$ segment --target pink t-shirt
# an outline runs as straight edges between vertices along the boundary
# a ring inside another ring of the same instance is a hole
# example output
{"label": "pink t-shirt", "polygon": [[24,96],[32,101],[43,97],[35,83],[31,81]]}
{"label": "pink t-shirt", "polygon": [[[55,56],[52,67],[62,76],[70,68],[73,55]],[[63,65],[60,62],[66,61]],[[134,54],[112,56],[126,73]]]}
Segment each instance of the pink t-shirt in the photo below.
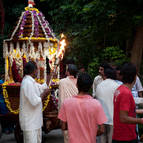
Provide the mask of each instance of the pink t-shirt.
{"label": "pink t-shirt", "polygon": [[67,122],[68,126],[69,139],[69,143],[96,143],[96,137],[98,124],[99,126],[107,121],[107,119],[103,110],[100,103],[95,99],[88,95],[83,95],[85,96],[74,96],[74,97],[70,99],[66,99],[64,103],[63,103],[59,112],[58,118],[65,122]]}

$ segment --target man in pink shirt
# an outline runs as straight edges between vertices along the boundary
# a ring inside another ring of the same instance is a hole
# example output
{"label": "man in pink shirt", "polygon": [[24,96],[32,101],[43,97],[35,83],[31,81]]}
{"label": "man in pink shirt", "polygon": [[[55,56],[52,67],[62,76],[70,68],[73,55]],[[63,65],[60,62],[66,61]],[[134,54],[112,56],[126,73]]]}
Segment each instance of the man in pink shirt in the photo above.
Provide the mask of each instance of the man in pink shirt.
{"label": "man in pink shirt", "polygon": [[96,143],[96,134],[100,135],[101,134],[104,132],[104,125],[103,125],[107,120],[107,119],[103,110],[100,103],[95,99],[92,98],[88,93],[88,92],[91,87],[93,82],[92,81],[91,77],[86,73],[80,73],[78,77],[77,83],[78,91],[79,89],[79,93],[78,95],[73,97],[70,99],[66,99],[62,105],[60,109],[58,117],[62,122],[62,129],[64,130],[68,129],[69,137],[69,143]]}

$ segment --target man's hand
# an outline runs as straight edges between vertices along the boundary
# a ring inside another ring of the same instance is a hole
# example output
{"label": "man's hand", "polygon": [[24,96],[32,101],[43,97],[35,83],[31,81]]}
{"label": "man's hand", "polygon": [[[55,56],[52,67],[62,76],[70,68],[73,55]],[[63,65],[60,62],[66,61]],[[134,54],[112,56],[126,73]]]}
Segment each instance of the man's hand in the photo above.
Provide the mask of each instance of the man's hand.
{"label": "man's hand", "polygon": [[103,134],[105,129],[104,130],[104,125],[102,124],[103,125],[99,125],[98,128],[97,132],[97,136],[99,136]]}
{"label": "man's hand", "polygon": [[67,122],[65,122],[61,121],[61,129],[63,130],[67,130],[68,129],[67,124]]}
{"label": "man's hand", "polygon": [[143,114],[143,109],[136,109],[136,114]]}
{"label": "man's hand", "polygon": [[52,90],[48,88],[44,90],[44,91],[40,96],[42,99],[46,97],[51,91]]}

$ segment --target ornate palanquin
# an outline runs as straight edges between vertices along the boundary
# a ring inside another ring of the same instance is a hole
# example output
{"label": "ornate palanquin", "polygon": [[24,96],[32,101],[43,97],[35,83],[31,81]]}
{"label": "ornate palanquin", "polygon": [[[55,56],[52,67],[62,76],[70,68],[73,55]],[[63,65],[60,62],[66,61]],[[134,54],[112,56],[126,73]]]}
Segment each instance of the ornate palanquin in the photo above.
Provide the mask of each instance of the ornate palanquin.
{"label": "ornate palanquin", "polygon": [[[32,60],[36,62],[38,66],[38,75],[37,80],[43,82],[46,80],[47,70],[46,68],[48,63],[49,65],[52,71],[54,69],[54,65],[58,47],[58,40],[55,36],[49,25],[48,21],[47,20],[46,21],[44,16],[38,9],[34,8],[26,7],[24,13],[23,11],[16,26],[12,34],[10,39],[4,40],[3,49],[3,55],[5,59],[5,81],[9,82],[10,83],[17,82],[21,82],[23,75],[23,68],[26,62],[30,60]],[[47,64],[46,62],[46,58],[48,58],[48,62]]]}
{"label": "ornate palanquin", "polygon": [[21,82],[24,75],[23,74],[23,70],[26,63],[30,60],[35,61],[38,67],[38,74],[37,79],[36,77],[37,82],[42,83],[46,81],[47,81],[47,67],[49,67],[50,72],[54,72],[58,75],[57,76],[56,78],[52,77],[48,83],[49,87],[53,88],[53,90],[51,94],[47,96],[45,100],[43,102],[43,112],[48,106],[50,111],[51,110],[49,106],[50,102],[53,102],[56,107],[55,109],[57,110],[57,92],[54,87],[52,86],[57,84],[60,77],[59,78],[60,64],[59,64],[63,57],[65,50],[66,43],[65,42],[65,37],[62,33],[61,39],[59,41],[55,36],[55,35],[48,22],[45,18],[43,14],[37,8],[33,8],[34,0],[29,0],[29,4],[22,13],[13,32],[12,33],[10,39],[8,39],[4,40],[3,45],[3,55],[5,59],[5,81],[3,85],[2,84],[3,90],[3,94],[8,108],[11,113],[18,114],[19,110],[19,96],[20,82]]}

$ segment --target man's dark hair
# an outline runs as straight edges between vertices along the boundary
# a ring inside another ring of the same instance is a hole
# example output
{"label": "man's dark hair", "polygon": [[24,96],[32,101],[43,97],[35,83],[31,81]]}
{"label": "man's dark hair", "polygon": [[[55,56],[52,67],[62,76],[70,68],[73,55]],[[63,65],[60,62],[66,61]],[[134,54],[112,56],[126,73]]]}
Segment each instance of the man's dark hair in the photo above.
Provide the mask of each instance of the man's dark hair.
{"label": "man's dark hair", "polygon": [[112,67],[106,62],[103,63],[101,63],[100,66],[101,67],[105,68],[103,69],[110,68]]}
{"label": "man's dark hair", "polygon": [[127,83],[131,84],[135,79],[137,73],[136,68],[136,66],[134,64],[130,63],[126,63],[126,65],[125,63],[121,69],[121,71],[122,79],[123,83]]}
{"label": "man's dark hair", "polygon": [[93,82],[92,78],[86,73],[79,73],[78,77],[77,82],[78,91],[81,92],[88,92],[92,86]]}
{"label": "man's dark hair", "polygon": [[76,65],[72,64],[68,64],[68,66],[67,70],[70,74],[71,75],[75,77],[77,76],[78,69],[77,69]]}
{"label": "man's dark hair", "polygon": [[122,69],[121,65],[117,65],[119,66],[116,66],[115,70],[116,68],[116,71],[121,71],[121,67]]}
{"label": "man's dark hair", "polygon": [[33,73],[37,68],[37,66],[35,62],[31,61],[30,61],[27,63],[26,64],[24,68],[24,75],[29,75]]}
{"label": "man's dark hair", "polygon": [[112,68],[105,68],[104,72],[104,76],[105,74],[106,78],[109,78],[115,80],[116,78],[116,70]]}

